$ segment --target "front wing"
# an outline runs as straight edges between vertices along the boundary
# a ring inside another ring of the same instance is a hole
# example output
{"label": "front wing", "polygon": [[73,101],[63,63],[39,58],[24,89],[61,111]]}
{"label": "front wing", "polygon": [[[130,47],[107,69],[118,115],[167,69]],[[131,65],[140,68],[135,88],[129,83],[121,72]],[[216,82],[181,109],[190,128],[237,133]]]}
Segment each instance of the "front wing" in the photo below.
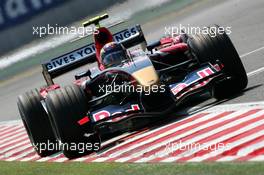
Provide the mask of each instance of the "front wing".
{"label": "front wing", "polygon": [[[220,80],[226,78],[226,75],[222,72],[221,68],[218,64],[214,65],[208,63],[204,65],[196,70],[191,72],[186,76],[182,82],[179,82],[169,85],[170,91],[174,95],[175,99],[175,103],[170,106],[165,110],[161,112],[144,112],[144,111],[140,103],[132,102],[126,104],[122,106],[118,105],[111,105],[107,106],[95,111],[91,111],[87,117],[85,121],[90,122],[97,128],[104,127],[109,127],[114,130],[118,130],[123,129],[129,127],[136,127],[143,124],[143,119],[147,119],[149,123],[149,121],[156,121],[152,119],[154,118],[158,120],[167,114],[172,113],[181,103],[184,100],[191,95],[196,94],[204,90],[208,90],[215,82]],[[87,122],[79,122],[83,119],[77,122],[81,125],[85,124]],[[140,122],[137,121],[140,120]]]}

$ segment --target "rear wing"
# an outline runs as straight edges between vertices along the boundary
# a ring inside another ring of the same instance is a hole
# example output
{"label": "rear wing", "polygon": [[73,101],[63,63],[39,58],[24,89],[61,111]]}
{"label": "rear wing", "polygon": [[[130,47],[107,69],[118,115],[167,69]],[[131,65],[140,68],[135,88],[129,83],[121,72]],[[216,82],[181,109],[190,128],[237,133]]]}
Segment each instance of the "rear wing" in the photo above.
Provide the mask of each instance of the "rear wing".
{"label": "rear wing", "polygon": [[[48,86],[54,84],[53,79],[65,73],[82,66],[88,63],[91,63],[96,61],[96,54],[95,47],[94,43],[92,43],[80,48],[53,59],[47,62],[42,64],[42,72],[45,80]],[[129,48],[137,45],[142,44],[146,47],[146,41],[140,25],[136,25],[136,26],[131,27],[114,34],[113,36],[115,41],[121,43],[125,46],[123,47]]]}

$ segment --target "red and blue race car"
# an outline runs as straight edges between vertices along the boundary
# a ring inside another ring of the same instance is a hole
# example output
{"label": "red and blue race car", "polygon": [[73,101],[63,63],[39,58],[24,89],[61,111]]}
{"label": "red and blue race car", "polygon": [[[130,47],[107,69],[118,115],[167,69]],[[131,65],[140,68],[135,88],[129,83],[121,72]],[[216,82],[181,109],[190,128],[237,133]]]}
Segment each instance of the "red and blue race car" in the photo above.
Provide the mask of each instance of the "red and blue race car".
{"label": "red and blue race car", "polygon": [[[176,36],[165,37],[152,44],[147,44],[143,33],[139,24],[112,35],[108,29],[100,26],[99,22],[109,16],[103,14],[84,23],[84,27],[95,23],[98,31],[93,36],[95,42],[51,60],[43,64],[43,75],[48,85],[44,88],[32,90],[18,97],[18,106],[22,120],[33,145],[40,156],[47,156],[62,150],[66,157],[75,158],[99,150],[103,136],[138,129],[160,119],[170,113],[180,109],[179,105],[196,95],[208,91],[215,99],[224,99],[242,91],[247,85],[247,76],[239,56],[235,48],[226,33],[220,33],[189,35],[185,34]],[[54,83],[54,78],[81,66],[96,61],[98,66],[75,75],[74,84],[64,87]],[[59,145],[50,150],[48,146],[43,147],[44,144],[49,145]],[[80,151],[80,146],[85,146],[85,151]]]}

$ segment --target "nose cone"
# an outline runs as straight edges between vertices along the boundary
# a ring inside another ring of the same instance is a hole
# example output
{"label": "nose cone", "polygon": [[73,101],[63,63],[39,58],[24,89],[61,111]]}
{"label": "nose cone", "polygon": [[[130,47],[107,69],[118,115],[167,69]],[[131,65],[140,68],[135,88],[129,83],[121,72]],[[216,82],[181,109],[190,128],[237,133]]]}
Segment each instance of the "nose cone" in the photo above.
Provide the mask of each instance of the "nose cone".
{"label": "nose cone", "polygon": [[159,80],[159,78],[155,69],[153,66],[148,66],[133,73],[132,76],[137,80],[140,85],[148,87],[155,84],[158,84]]}

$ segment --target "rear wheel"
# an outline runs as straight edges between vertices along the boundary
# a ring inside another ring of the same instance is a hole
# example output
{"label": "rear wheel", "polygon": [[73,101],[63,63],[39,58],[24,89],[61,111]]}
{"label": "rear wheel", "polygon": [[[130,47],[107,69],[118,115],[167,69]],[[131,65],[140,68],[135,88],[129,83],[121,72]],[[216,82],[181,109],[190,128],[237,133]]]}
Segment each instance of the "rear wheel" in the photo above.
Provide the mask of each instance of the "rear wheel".
{"label": "rear wheel", "polygon": [[41,103],[42,97],[39,93],[37,89],[31,91],[19,96],[18,99],[17,105],[18,105],[19,112],[28,135],[31,142],[34,148],[38,154],[42,157],[48,156],[53,154],[59,151],[58,149],[54,149],[53,146],[57,144],[56,138],[53,132],[48,116]]}
{"label": "rear wheel", "polygon": [[[204,34],[194,35],[188,38],[188,44],[194,54],[198,59],[202,63],[208,62],[215,63],[218,59],[224,66],[223,70],[229,78],[222,81],[216,83],[213,89],[213,96],[217,99],[222,99],[227,98],[241,91],[247,87],[248,80],[246,72],[239,56],[232,42],[226,33],[221,34],[215,30],[211,30],[211,33],[206,35]],[[213,28],[219,28],[217,25]]]}
{"label": "rear wheel", "polygon": [[49,93],[46,99],[47,108],[49,112],[50,122],[51,120],[52,125],[56,131],[58,138],[62,143],[61,147],[65,156],[69,158],[76,158],[90,153],[99,149],[100,147],[100,138],[99,134],[95,131],[89,122],[83,125],[79,125],[78,122],[81,119],[86,116],[89,109],[88,102],[90,99],[80,87],[75,85],[71,85],[64,88],[53,91]]}

